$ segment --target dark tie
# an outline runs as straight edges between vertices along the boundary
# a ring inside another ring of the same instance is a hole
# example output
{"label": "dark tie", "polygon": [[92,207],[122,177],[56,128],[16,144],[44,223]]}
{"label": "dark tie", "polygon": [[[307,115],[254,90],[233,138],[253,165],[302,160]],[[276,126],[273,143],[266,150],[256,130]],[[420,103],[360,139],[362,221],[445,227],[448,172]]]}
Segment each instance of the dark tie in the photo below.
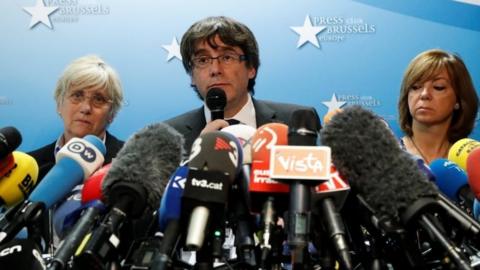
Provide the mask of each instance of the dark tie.
{"label": "dark tie", "polygon": [[224,121],[226,121],[230,124],[228,125],[234,125],[242,123],[238,120],[236,119],[227,119]]}

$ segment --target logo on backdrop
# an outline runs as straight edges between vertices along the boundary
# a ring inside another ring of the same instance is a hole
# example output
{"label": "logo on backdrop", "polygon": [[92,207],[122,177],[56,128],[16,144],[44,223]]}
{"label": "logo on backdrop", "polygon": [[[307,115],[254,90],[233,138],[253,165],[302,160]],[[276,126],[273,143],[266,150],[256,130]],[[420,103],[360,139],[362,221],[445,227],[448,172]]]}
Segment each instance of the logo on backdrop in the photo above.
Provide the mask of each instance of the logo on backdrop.
{"label": "logo on backdrop", "polygon": [[24,10],[31,15],[31,20],[29,28],[32,28],[41,23],[53,30],[53,23],[75,23],[79,21],[81,16],[93,16],[106,15],[110,14],[110,7],[102,4],[99,0],[36,0],[35,6],[23,7]]}
{"label": "logo on backdrop", "polygon": [[182,61],[182,57],[180,51],[180,47],[176,37],[174,36],[170,45],[166,44],[161,46],[163,47],[162,48],[166,50],[168,53],[166,60],[166,62],[170,62],[173,58],[177,58],[178,60]]}
{"label": "logo on backdrop", "polygon": [[342,42],[347,40],[347,38],[353,35],[374,34],[376,31],[376,25],[366,22],[363,18],[357,17],[329,16],[314,16],[306,15],[303,26],[293,27],[295,26],[289,27],[299,35],[299,39],[297,43],[297,48],[300,48],[308,42],[314,46],[320,48],[319,42]]}
{"label": "logo on backdrop", "polygon": [[13,103],[13,101],[6,96],[0,96],[0,106],[5,105],[12,105]]}
{"label": "logo on backdrop", "polygon": [[363,107],[368,107],[372,108],[380,106],[381,104],[380,100],[370,95],[361,96],[359,95],[342,94],[336,95],[338,94],[333,93],[330,101],[323,101],[322,103],[328,108],[328,112],[334,111],[341,108],[346,105],[359,105]]}

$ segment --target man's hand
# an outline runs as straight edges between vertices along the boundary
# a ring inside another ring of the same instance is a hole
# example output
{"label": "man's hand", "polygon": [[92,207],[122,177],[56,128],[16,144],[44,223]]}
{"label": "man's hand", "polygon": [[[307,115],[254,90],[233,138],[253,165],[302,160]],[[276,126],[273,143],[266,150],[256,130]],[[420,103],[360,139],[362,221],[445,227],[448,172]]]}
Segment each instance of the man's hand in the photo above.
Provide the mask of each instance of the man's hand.
{"label": "man's hand", "polygon": [[217,131],[225,127],[229,126],[228,122],[222,119],[216,119],[216,120],[209,122],[204,128],[201,132],[200,134],[203,134],[208,132]]}

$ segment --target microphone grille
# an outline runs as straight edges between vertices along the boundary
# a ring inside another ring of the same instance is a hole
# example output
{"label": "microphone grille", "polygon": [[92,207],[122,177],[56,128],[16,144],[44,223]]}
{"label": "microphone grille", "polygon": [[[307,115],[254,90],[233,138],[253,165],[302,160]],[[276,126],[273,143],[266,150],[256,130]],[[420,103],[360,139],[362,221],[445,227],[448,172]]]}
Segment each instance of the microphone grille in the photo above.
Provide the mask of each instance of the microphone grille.
{"label": "microphone grille", "polygon": [[207,106],[211,111],[216,110],[223,110],[226,105],[227,101],[226,99],[226,95],[223,89],[219,88],[211,88],[207,93],[206,98],[206,102]]}

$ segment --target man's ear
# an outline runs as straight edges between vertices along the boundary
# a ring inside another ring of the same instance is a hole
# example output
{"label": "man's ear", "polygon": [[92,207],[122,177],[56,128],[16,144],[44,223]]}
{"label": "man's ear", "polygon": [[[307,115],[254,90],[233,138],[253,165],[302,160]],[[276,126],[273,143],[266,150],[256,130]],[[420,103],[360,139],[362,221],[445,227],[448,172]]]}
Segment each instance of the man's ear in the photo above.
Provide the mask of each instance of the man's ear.
{"label": "man's ear", "polygon": [[251,79],[253,79],[256,75],[256,69],[252,67],[250,68],[249,69],[248,74],[248,78]]}

